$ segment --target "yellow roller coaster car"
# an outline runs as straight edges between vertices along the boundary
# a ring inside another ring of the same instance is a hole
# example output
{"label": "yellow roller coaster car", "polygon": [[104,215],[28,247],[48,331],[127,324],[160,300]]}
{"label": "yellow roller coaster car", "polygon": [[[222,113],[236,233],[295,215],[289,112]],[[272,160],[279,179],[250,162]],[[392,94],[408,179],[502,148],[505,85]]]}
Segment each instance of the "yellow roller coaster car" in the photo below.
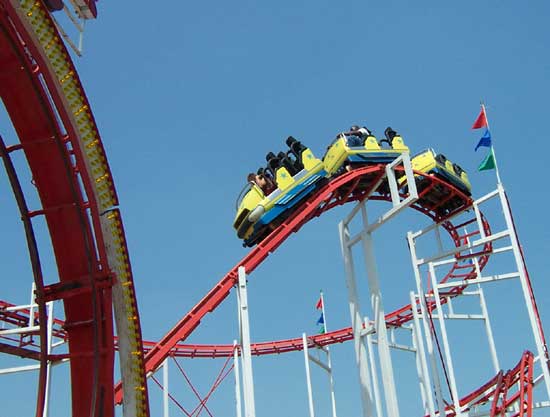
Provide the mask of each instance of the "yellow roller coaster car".
{"label": "yellow roller coaster car", "polygon": [[349,138],[341,133],[329,147],[323,159],[326,171],[329,176],[338,172],[341,168],[347,164],[351,166],[358,165],[385,163],[391,162],[403,152],[408,152],[409,148],[405,145],[401,136],[397,135],[392,138],[390,148],[382,148],[377,140],[374,136],[370,135],[364,140],[364,144],[357,146],[353,146],[356,144],[350,144]]}
{"label": "yellow roller coaster car", "polygon": [[471,195],[471,185],[469,181],[467,173],[458,165],[450,161],[442,154],[437,154],[434,150],[430,148],[414,156],[411,161],[413,170],[419,171],[428,174],[433,174],[450,183],[469,196]]}
{"label": "yellow roller coaster car", "polygon": [[[286,165],[275,166],[271,167],[275,173],[275,180],[277,188],[266,196],[258,185],[253,182],[248,183],[241,192],[237,201],[237,212],[233,225],[237,232],[238,237],[244,240],[244,246],[253,246],[266,236],[271,231],[270,227],[288,216],[290,209],[296,206],[296,204],[312,193],[323,181],[326,176],[323,163],[320,159],[316,158],[309,148],[302,147],[296,157],[294,161],[287,160]],[[301,168],[299,172],[295,172],[297,167]]]}
{"label": "yellow roller coaster car", "polygon": [[[241,192],[237,200],[237,211],[233,224],[239,238],[244,240],[243,246],[252,246],[259,242],[296,209],[299,203],[323,185],[329,179],[357,166],[389,163],[403,153],[410,151],[399,134],[389,128],[385,131],[386,139],[379,142],[373,135],[361,137],[353,132],[339,135],[328,148],[322,160],[315,157],[311,150],[292,137],[287,138],[288,153],[280,152],[277,156],[270,152],[266,157],[268,167],[260,169],[277,185],[274,191],[262,188],[254,182],[248,183]],[[428,176],[434,175],[451,184],[467,196],[471,196],[471,186],[466,173],[463,169],[432,149],[428,149],[412,157],[412,167],[416,172],[415,177],[419,192],[433,184]],[[464,205],[464,198],[454,194],[442,184],[435,184],[420,198],[437,207],[440,214],[445,215]],[[404,176],[398,180],[402,187],[406,187],[406,180]],[[389,147],[381,147],[381,142],[387,142]]]}

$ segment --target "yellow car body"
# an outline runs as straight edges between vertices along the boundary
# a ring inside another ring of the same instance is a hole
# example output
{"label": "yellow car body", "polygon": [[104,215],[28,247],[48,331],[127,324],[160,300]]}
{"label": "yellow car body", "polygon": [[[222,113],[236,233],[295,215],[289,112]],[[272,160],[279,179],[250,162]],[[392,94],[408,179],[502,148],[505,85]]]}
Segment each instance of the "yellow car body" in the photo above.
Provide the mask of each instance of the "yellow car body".
{"label": "yellow car body", "polygon": [[399,135],[393,138],[391,148],[382,148],[374,136],[368,136],[365,140],[363,146],[350,146],[346,137],[342,134],[330,145],[323,159],[326,171],[329,176],[335,174],[343,165],[347,161],[351,164],[364,164],[387,163],[392,161],[404,152],[408,152],[409,148],[405,145],[403,140]]}
{"label": "yellow car body", "polygon": [[469,181],[467,173],[458,166],[447,159],[441,154],[436,154],[433,149],[428,149],[414,156],[411,161],[413,170],[429,174],[432,173],[438,176],[454,185],[469,196],[471,195],[471,185]]}

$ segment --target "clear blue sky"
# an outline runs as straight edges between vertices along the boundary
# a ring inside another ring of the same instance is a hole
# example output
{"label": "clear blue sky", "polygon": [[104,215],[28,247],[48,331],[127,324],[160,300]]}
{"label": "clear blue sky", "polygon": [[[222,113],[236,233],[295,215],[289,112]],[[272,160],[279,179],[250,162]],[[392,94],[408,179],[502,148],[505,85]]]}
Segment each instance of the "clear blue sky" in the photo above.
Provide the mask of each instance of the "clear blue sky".
{"label": "clear blue sky", "polygon": [[[245,253],[232,228],[235,201],[248,173],[263,163],[266,152],[282,150],[288,134],[298,138],[320,155],[336,133],[356,123],[366,125],[381,137],[388,124],[401,133],[413,154],[431,145],[468,170],[476,197],[495,187],[493,172],[475,172],[486,151],[473,152],[480,134],[470,129],[484,98],[505,188],[509,193],[546,329],[550,320],[547,301],[550,239],[546,189],[548,97],[550,90],[549,24],[550,8],[547,2],[479,1],[450,2],[358,1],[201,2],[122,3],[99,1],[99,18],[86,25],[85,56],[76,62],[103,139],[119,195],[138,295],[144,338],[155,341],[171,328]],[[319,289],[325,290],[329,329],[350,325],[337,227],[346,207],[308,224],[260,267],[250,279],[249,294],[252,338],[257,341],[297,337],[304,331],[315,334],[318,315],[314,308]],[[308,414],[302,353],[254,360],[258,417]],[[414,282],[403,233],[420,228],[426,221],[407,213],[379,233],[377,244],[386,311],[405,304]],[[352,344],[333,348],[338,409],[340,416],[360,415],[360,406]],[[236,301],[232,295],[188,340],[199,343],[231,343],[236,336]],[[506,334],[511,315],[497,295],[490,299],[504,369],[514,366],[525,344],[507,347]],[[397,354],[402,416],[420,415],[417,386],[408,365],[400,369],[403,354]],[[491,373],[485,357],[471,357],[461,369],[460,395],[488,380]],[[182,361],[203,393],[222,361]],[[234,416],[232,375],[212,400],[213,415]],[[19,243],[22,234],[4,178],[0,200],[10,208],[2,222]],[[11,253],[6,240],[1,244],[10,274],[27,274],[26,253]],[[453,348],[468,353],[478,339],[466,329]],[[1,297],[24,303],[28,279]],[[316,372],[316,398],[327,394],[326,381]],[[161,413],[157,387],[151,386],[153,416]],[[180,388],[176,396],[193,409],[192,396]],[[325,399],[319,401],[318,416],[329,416]],[[363,284],[363,304],[367,315],[368,292]]]}

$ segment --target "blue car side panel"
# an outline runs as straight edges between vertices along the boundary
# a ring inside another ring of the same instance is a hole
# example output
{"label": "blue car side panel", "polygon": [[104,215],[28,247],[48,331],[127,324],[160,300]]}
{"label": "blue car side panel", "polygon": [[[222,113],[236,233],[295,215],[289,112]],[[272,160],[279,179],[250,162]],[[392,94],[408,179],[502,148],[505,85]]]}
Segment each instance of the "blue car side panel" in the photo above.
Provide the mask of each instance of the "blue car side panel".
{"label": "blue car side panel", "polygon": [[348,157],[348,160],[353,163],[355,162],[359,163],[363,163],[367,162],[372,163],[388,163],[393,161],[399,154],[387,152],[372,152],[368,154],[353,154]]}
{"label": "blue car side panel", "polygon": [[252,242],[256,237],[258,232],[289,209],[293,207],[316,188],[320,180],[326,176],[326,172],[322,170],[294,188],[283,197],[266,213],[255,223],[253,232],[249,238],[245,240],[245,243]]}
{"label": "blue car side panel", "polygon": [[324,178],[326,174],[323,170],[310,178],[290,191],[276,203],[274,207],[266,213],[258,220],[257,225],[262,226],[270,223],[285,211],[300,202],[303,197],[310,193],[314,189],[316,184],[320,179]]}

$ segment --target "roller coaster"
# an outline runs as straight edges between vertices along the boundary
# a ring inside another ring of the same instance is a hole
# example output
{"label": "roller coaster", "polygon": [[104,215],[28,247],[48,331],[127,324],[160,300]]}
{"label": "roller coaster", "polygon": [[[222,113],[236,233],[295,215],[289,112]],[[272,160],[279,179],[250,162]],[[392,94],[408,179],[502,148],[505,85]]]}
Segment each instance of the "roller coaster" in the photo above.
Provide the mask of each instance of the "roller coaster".
{"label": "roller coaster", "polygon": [[[249,215],[238,214],[234,225],[250,250],[160,341],[143,341],[129,255],[115,186],[90,104],[52,12],[62,9],[63,1],[0,0],[0,95],[20,142],[10,144],[0,141],[0,154],[22,219],[33,277],[33,297],[25,307],[6,301],[0,301],[0,320],[5,326],[0,332],[0,353],[33,362],[36,373],[36,416],[47,416],[51,368],[67,361],[70,368],[72,416],[115,416],[115,404],[123,404],[123,416],[150,416],[147,381],[169,357],[241,357],[250,368],[250,357],[322,348],[353,339],[362,387],[363,416],[382,416],[381,404],[385,401],[388,416],[399,416],[389,349],[393,346],[386,333],[397,329],[412,330],[424,415],[438,416],[497,415],[529,416],[550,406],[550,379],[546,341],[506,195],[500,183],[495,191],[474,201],[464,171],[448,165],[446,158],[438,163],[454,176],[430,175],[431,169],[420,167],[401,146],[393,146],[391,159],[354,164],[353,169],[341,171],[342,160],[335,166],[305,162],[309,151],[302,149],[291,167],[282,164],[271,173],[283,198],[293,186],[287,184],[284,177],[298,184],[323,170],[325,174],[276,217],[267,218],[259,229],[249,230],[259,218],[249,218],[246,228],[236,221]],[[352,326],[302,338],[257,343],[194,345],[183,343],[209,313],[214,311],[236,286],[240,290],[243,276],[251,274],[262,262],[308,222],[345,203],[354,203],[353,214],[339,225],[351,307]],[[475,286],[482,300],[481,284],[518,278],[534,340],[533,352],[527,350],[509,371],[502,370],[495,359],[495,376],[467,395],[458,396],[445,322],[457,314],[443,309]],[[431,226],[407,235],[416,284],[410,303],[387,314],[383,309],[375,272],[370,263],[369,280],[375,318],[363,321],[356,297],[351,246],[364,241],[366,256],[371,256],[369,238],[380,225],[399,214],[404,208],[411,208],[428,218]],[[58,272],[56,280],[45,279],[33,221],[39,217],[46,222]],[[350,218],[359,212],[365,215],[367,201],[389,202],[391,208],[374,223],[365,222],[364,229],[355,236],[350,235]],[[450,247],[423,258],[417,254],[416,240],[433,231],[441,242],[440,229],[448,233]],[[385,400],[379,400],[375,371],[367,365],[365,346],[372,348],[370,338],[376,334]],[[508,274],[483,275],[490,259],[503,253],[512,254],[518,270]],[[505,229],[494,232],[480,206],[495,198],[503,208]],[[12,157],[19,151],[28,163],[34,189],[27,189]],[[96,17],[95,1],[79,0],[71,4],[80,18]],[[443,400],[439,368],[444,367],[452,400]],[[433,345],[436,341],[434,320],[439,321],[442,338],[439,366]],[[277,203],[259,189],[252,206]],[[53,303],[62,304],[64,319],[54,319]],[[115,356],[118,352],[121,382],[114,379]],[[336,140],[351,161],[352,152],[341,137]],[[370,140],[358,156],[381,150],[369,148]],[[244,396],[247,415],[251,415],[250,397]],[[443,276],[437,279],[437,267],[446,266]],[[422,280],[423,268],[428,269],[429,283]],[[65,346],[65,351],[53,351],[59,345]],[[507,239],[509,246],[497,245]],[[535,393],[544,399],[535,402]]]}
{"label": "roller coaster", "polygon": [[[367,165],[390,164],[403,153],[409,151],[402,138],[389,126],[385,132],[389,149],[382,148],[378,140],[370,133],[361,138],[356,131],[338,135],[336,139],[328,148],[322,160],[317,159],[309,149],[291,136],[287,140],[290,150],[276,155],[271,152],[266,156],[267,168],[261,167],[256,174],[248,175],[253,180],[241,191],[237,204],[237,213],[233,224],[239,238],[244,239],[244,246],[252,246],[265,238],[270,232],[296,209],[304,198],[318,190],[320,186],[347,171]],[[451,162],[443,155],[430,149],[415,156],[411,161],[412,167],[416,169],[415,180],[424,192],[422,198],[431,201],[437,212],[443,215],[463,208],[467,202],[463,196],[457,196],[452,192],[448,192],[448,187],[432,186],[425,178],[434,175],[460,190],[467,196],[471,196],[471,187],[466,172],[458,165]],[[406,177],[402,174],[399,179],[399,185],[406,194],[408,185]],[[382,194],[387,194],[389,190],[387,180],[377,191]],[[367,177],[363,182],[369,182]]]}

